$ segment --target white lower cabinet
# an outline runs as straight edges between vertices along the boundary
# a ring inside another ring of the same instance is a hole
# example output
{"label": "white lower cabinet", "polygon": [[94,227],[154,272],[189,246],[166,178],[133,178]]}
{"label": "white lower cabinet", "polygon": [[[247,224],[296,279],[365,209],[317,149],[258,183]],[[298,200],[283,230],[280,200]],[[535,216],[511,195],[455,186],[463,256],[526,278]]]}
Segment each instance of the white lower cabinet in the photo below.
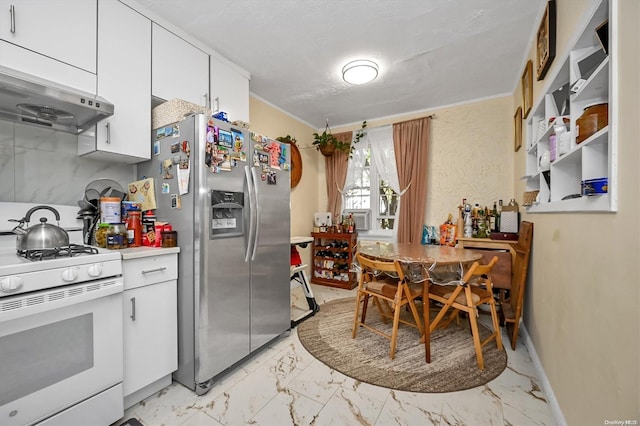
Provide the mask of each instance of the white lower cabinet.
{"label": "white lower cabinet", "polygon": [[177,369],[177,254],[156,255],[128,260],[126,253],[123,257],[123,274],[125,286],[124,297],[124,377],[123,385],[124,405],[127,408],[165,387],[171,383],[171,373]]}

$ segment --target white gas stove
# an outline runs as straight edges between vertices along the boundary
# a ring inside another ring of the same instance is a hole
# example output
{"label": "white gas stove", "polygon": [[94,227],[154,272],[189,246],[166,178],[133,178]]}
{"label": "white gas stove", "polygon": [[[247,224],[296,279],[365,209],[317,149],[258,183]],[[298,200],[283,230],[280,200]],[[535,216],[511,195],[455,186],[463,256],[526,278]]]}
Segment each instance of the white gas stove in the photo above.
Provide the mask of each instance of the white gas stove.
{"label": "white gas stove", "polygon": [[[0,220],[0,275],[0,378],[0,425],[110,424],[123,416],[123,394],[122,390],[123,370],[123,286],[121,253],[82,245],[82,231],[61,223],[69,234],[71,244],[61,250],[20,253],[16,250],[16,236],[6,233],[7,224]],[[65,209],[59,208],[61,217],[65,216]]]}
{"label": "white gas stove", "polygon": [[14,247],[0,247],[0,298],[7,296],[47,289],[65,285],[90,281],[102,278],[122,275],[121,256],[120,252],[96,248],[92,248],[94,252],[83,252],[72,255],[63,254],[58,257],[29,259],[18,254],[15,248],[15,236],[13,240]]}

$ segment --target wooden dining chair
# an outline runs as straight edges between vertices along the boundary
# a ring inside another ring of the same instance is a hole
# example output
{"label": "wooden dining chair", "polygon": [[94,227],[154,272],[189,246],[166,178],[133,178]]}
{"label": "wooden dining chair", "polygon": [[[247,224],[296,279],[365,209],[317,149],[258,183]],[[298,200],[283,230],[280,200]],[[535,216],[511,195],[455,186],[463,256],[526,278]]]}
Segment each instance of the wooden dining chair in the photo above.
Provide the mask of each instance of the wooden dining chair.
{"label": "wooden dining chair", "polygon": [[[467,313],[473,338],[478,367],[482,370],[484,369],[484,360],[481,348],[494,339],[499,350],[503,348],[490,273],[492,269],[498,261],[498,257],[494,256],[489,263],[484,265],[474,262],[461,279],[448,285],[443,285],[439,283],[432,283],[429,287],[429,299],[441,303],[442,307],[430,325],[430,334],[439,326],[445,328],[455,319],[457,319],[460,311]],[[491,335],[481,342],[477,322],[478,311],[477,307],[485,303],[489,305],[493,324],[493,331]],[[448,312],[448,318],[444,318]]]}
{"label": "wooden dining chair", "polygon": [[[394,359],[395,355],[399,323],[401,323],[417,328],[422,336],[423,330],[422,323],[414,302],[415,298],[422,295],[422,286],[410,285],[403,272],[399,261],[378,261],[367,258],[358,253],[356,257],[361,269],[356,299],[352,338],[356,338],[358,328],[361,326],[390,340],[390,358]],[[367,309],[371,298],[384,323],[389,319],[393,320],[391,334],[374,327],[366,323]],[[414,319],[414,323],[400,318],[401,309],[408,305]],[[361,304],[363,309],[360,314]]]}
{"label": "wooden dining chair", "polygon": [[519,333],[519,325],[522,314],[525,289],[527,279],[529,262],[533,236],[533,223],[524,221],[520,225],[518,242],[513,247],[513,251],[515,252],[512,270],[511,285],[508,299],[500,302],[501,310],[501,315],[511,342],[512,349],[515,350]]}

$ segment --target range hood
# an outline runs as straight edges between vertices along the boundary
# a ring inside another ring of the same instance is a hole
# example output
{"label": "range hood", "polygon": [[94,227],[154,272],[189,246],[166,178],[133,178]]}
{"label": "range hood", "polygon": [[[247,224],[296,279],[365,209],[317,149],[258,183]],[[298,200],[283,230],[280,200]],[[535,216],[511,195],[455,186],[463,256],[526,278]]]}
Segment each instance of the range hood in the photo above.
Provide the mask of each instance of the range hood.
{"label": "range hood", "polygon": [[114,105],[99,96],[58,84],[0,66],[0,119],[57,130],[73,134],[79,134],[86,130],[99,121],[114,114]]}

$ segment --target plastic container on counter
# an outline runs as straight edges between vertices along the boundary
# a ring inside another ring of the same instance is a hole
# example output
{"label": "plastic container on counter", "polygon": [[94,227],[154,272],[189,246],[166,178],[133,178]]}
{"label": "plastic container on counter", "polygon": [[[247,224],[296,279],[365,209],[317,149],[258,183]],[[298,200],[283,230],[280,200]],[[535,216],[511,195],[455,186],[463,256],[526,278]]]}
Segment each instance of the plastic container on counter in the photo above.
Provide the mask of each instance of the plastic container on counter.
{"label": "plastic container on counter", "polygon": [[100,223],[122,223],[121,208],[121,199],[117,197],[101,197],[100,200]]}

